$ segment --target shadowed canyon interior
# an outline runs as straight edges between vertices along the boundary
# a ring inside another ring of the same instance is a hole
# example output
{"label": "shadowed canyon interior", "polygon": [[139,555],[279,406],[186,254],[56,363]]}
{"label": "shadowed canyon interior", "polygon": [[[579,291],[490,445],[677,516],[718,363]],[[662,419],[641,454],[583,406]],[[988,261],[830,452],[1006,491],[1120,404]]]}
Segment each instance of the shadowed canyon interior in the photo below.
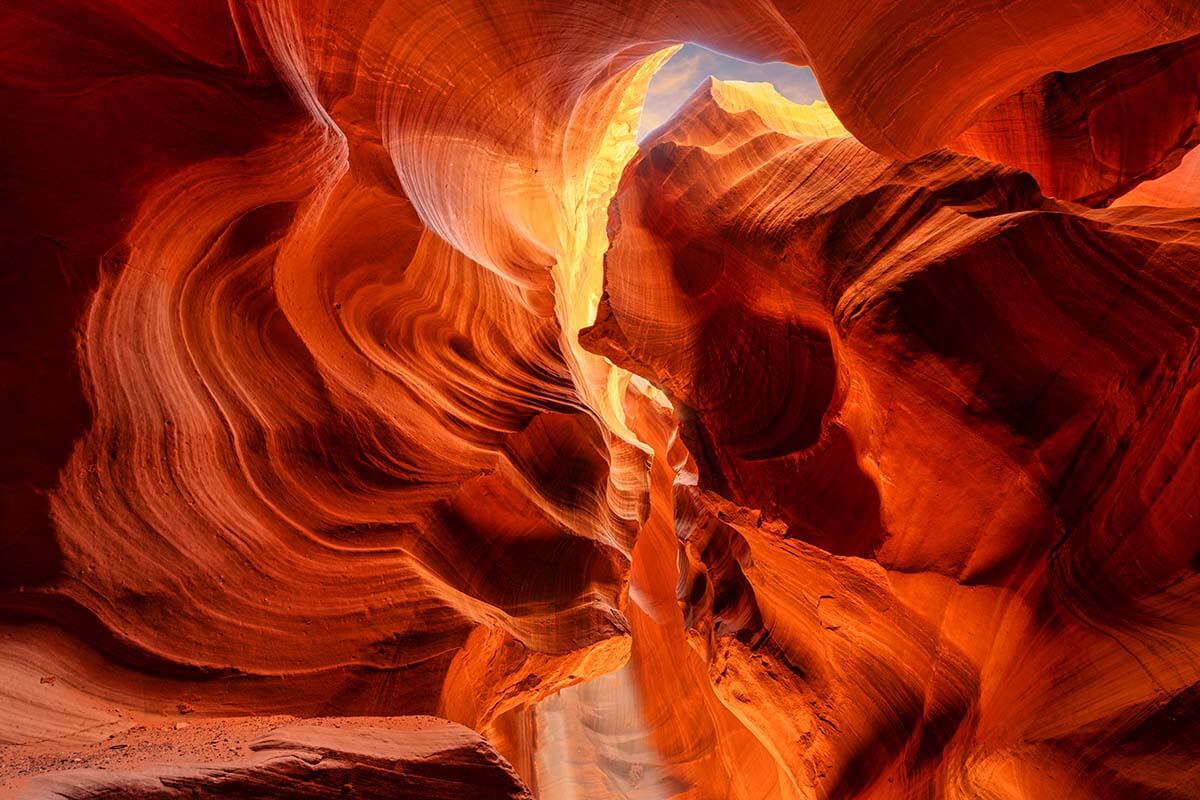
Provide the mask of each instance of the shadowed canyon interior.
{"label": "shadowed canyon interior", "polygon": [[[0,201],[3,205],[0,543],[0,795],[33,798],[447,798],[831,800],[1200,799],[1200,149],[1200,5],[1192,0],[809,2],[798,0],[6,0],[0,20]],[[706,78],[715,63],[781,83]]]}

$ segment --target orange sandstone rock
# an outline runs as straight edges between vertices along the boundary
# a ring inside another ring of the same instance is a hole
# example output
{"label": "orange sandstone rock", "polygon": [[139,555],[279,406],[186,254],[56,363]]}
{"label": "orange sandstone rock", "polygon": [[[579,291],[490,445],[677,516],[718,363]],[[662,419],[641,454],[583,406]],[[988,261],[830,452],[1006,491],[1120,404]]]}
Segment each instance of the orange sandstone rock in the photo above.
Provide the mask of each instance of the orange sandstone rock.
{"label": "orange sandstone rock", "polygon": [[[1200,456],[1195,443],[1200,242],[1193,215],[1134,207],[1102,212],[1045,200],[1028,174],[944,151],[909,162],[891,162],[850,139],[805,139],[750,125],[735,112],[711,149],[664,130],[629,167],[613,206],[604,298],[583,343],[656,384],[672,399],[694,465],[679,472],[675,516],[688,563],[678,597],[719,697],[776,756],[805,797],[1038,796],[1032,772],[1043,770],[1072,796],[1104,795],[1112,785],[1136,797],[1166,788],[1186,796],[1188,776],[1156,773],[1134,758],[1165,696],[1186,707],[1197,678],[1196,604],[1182,588],[1196,582],[1193,514]],[[679,119],[720,118],[720,95],[706,86]]]}
{"label": "orange sandstone rock", "polygon": [[1200,108],[1200,84],[1197,80],[1197,68],[1200,64],[1200,38],[1192,38],[1107,61],[1074,73],[1051,73],[1005,100],[950,144],[956,150],[1022,168],[1035,176],[1045,194],[1091,205],[1106,205],[1144,181],[1152,180],[1174,169],[1200,139],[1196,124]]}
{"label": "orange sandstone rock", "polygon": [[[1200,9],[1185,0],[1071,3],[868,3],[393,0],[159,3],[146,0],[13,3],[0,26],[3,376],[0,475],[0,742],[5,748],[81,747],[138,727],[250,715],[440,715],[485,735],[537,792],[658,797],[1186,796],[1194,790],[1196,317],[1195,220],[1179,201],[1093,212],[1068,199],[1101,203],[1172,166],[1192,139],[1191,55]],[[642,96],[654,69],[688,40],[750,58],[811,65],[829,102],[798,110],[761,85],[709,83],[640,155],[634,139]],[[254,758],[228,767],[266,793],[295,785],[296,774]],[[1055,116],[1034,122],[1014,95],[1052,103]],[[971,139],[999,165],[937,148]],[[92,773],[63,791],[110,790]]]}
{"label": "orange sandstone rock", "polygon": [[[294,725],[271,730],[249,744],[249,752],[234,760],[212,759],[212,747],[189,753],[186,746],[175,749],[181,762],[128,771],[100,768],[50,773],[34,777],[21,789],[21,798],[68,798],[72,800],[111,797],[163,800],[201,796],[227,798],[278,796],[316,798],[347,795],[364,798],[419,797],[482,800],[529,800],[533,797],[507,763],[480,736],[461,726],[434,718],[406,717],[362,723],[347,719],[323,725]],[[210,734],[219,736],[223,731],[215,728]]]}

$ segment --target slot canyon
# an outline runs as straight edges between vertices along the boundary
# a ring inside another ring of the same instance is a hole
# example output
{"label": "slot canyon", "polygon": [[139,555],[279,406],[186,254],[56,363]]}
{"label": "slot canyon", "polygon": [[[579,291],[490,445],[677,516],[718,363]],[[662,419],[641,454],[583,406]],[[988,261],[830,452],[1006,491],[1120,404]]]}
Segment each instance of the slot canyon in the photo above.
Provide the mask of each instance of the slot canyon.
{"label": "slot canyon", "polygon": [[[0,528],[0,796],[33,799],[378,798],[593,800],[1200,800],[1200,148],[1200,0],[0,0],[0,202],[3,206]],[[707,74],[719,58],[757,80]]]}

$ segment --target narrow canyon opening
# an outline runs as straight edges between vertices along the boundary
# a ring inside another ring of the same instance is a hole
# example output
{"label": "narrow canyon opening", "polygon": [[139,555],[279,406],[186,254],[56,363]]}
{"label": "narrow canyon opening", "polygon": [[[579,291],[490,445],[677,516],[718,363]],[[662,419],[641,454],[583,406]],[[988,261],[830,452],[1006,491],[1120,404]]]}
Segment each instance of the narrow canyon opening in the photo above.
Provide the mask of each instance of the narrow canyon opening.
{"label": "narrow canyon opening", "polygon": [[695,90],[709,77],[721,80],[771,84],[773,89],[785,98],[802,106],[824,98],[810,69],[782,62],[757,63],[736,58],[694,43],[688,43],[679,48],[656,72],[648,85],[636,139],[640,144],[672,116]]}
{"label": "narrow canyon opening", "polygon": [[[574,800],[591,792],[645,800],[666,800],[687,789],[673,776],[675,756],[660,754],[665,722],[689,704],[706,710],[674,721],[699,741],[715,742],[721,735],[740,741],[739,793],[791,796],[797,789],[743,722],[722,708],[720,699],[709,691],[701,659],[679,636],[684,620],[675,596],[679,579],[671,483],[680,469],[691,460],[682,442],[671,431],[673,410],[667,397],[643,379],[610,362],[609,399],[620,403],[619,413],[639,444],[651,450],[651,517],[641,529],[632,556],[629,617],[632,645],[630,660],[616,671],[566,688],[526,711],[524,740],[539,742],[536,758],[525,767],[543,800]],[[753,63],[690,43],[672,49],[645,85],[634,149],[627,140],[607,140],[611,152],[595,159],[601,164],[616,163],[602,175],[618,179],[653,135],[691,100],[700,109],[712,102],[734,114],[766,101],[772,109],[758,111],[786,130],[789,122],[804,125],[807,106],[823,99],[811,70],[782,62]],[[607,220],[617,183],[605,184],[590,215],[592,234],[570,282],[579,281],[581,270],[589,282],[587,324],[594,325],[611,225]],[[787,392],[772,391],[772,402],[803,409],[809,393],[818,405],[830,386],[806,387],[805,368],[785,367]],[[715,791],[720,762],[734,756],[714,747],[715,764],[701,766]],[[678,270],[711,268],[701,259],[679,263],[675,277],[685,287],[696,280]],[[744,391],[753,393],[759,380],[733,375],[733,383],[750,381]],[[768,445],[789,453],[789,435]],[[619,113],[609,130],[629,130]],[[747,342],[751,359],[764,344],[754,340]],[[717,100],[693,98],[707,86]],[[764,410],[772,419],[794,413]],[[735,415],[744,410],[744,401],[728,411]],[[659,53],[646,63],[658,63],[666,53]],[[677,674],[669,680],[663,676],[668,669]],[[643,89],[637,80],[630,92]],[[831,114],[829,123],[840,129]]]}

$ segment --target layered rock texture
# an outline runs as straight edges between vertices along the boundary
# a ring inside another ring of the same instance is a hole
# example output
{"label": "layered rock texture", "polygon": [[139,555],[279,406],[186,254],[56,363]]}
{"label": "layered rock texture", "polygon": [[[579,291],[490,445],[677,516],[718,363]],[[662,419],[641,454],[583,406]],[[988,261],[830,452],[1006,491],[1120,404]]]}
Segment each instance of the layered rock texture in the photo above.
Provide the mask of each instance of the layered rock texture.
{"label": "layered rock texture", "polygon": [[[24,796],[78,800],[114,797],[165,800],[200,796],[237,798],[252,797],[326,798],[352,796],[366,798],[475,798],[493,800],[531,800],[532,795],[512,769],[477,733],[441,719],[401,717],[384,720],[321,720],[322,725],[296,725],[275,729],[247,744],[242,759],[188,764],[185,759],[211,757],[211,752],[190,753],[176,742],[171,755],[186,761],[127,771],[109,766],[50,773],[34,777],[26,786]],[[219,728],[210,728],[208,735],[229,733]],[[236,727],[254,726],[253,719]]]}
{"label": "layered rock texture", "polygon": [[[0,28],[0,191],[4,216],[0,610],[0,787],[26,797],[1044,798],[1200,798],[1200,160],[1200,7],[1191,2],[943,3],[656,2],[423,0],[89,1],[8,4]],[[811,66],[828,102],[796,107],[764,84],[708,81],[639,148],[633,137],[652,73],[688,40],[743,57]]]}

